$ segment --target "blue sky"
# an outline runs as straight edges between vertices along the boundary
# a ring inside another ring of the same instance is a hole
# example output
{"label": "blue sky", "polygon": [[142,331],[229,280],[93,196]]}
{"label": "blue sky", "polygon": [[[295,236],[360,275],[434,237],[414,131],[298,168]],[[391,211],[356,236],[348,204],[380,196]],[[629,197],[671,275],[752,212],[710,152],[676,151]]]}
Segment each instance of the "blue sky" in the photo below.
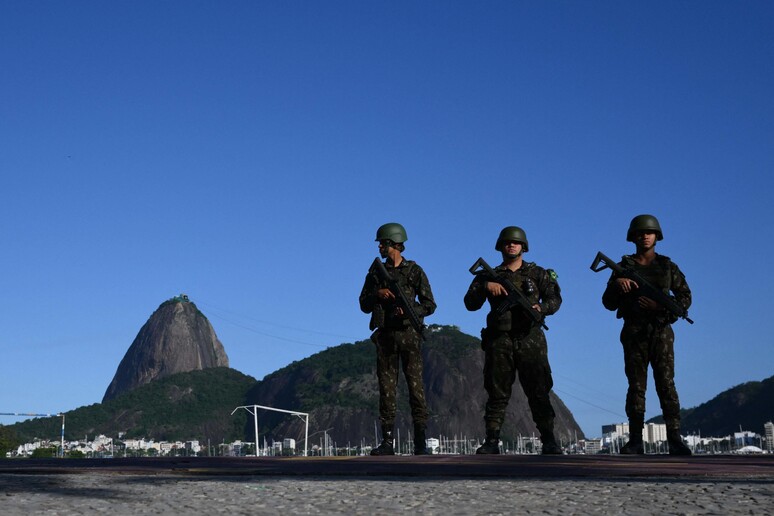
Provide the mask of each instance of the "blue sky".
{"label": "blue sky", "polygon": [[[767,2],[176,2],[6,2],[0,3],[0,238],[0,357],[0,412],[59,412],[100,401],[120,361],[142,325],[161,302],[184,291],[210,319],[235,368],[256,378],[331,346],[368,338],[368,319],[356,302],[367,268],[376,255],[375,230],[382,222],[399,221],[408,229],[407,255],[427,271],[439,306],[427,323],[453,324],[476,336],[486,314],[466,312],[462,299],[471,278],[467,269],[480,256],[497,263],[494,242],[503,225],[522,225],[530,240],[529,260],[557,270],[565,302],[546,323],[555,388],[589,436],[600,435],[600,425],[624,420],[625,381],[618,322],[599,302],[608,275],[588,270],[597,250],[616,258],[633,250],[624,237],[631,217],[650,212],[660,219],[665,237],[656,249],[680,264],[694,293],[693,324],[676,323],[676,381],[683,407],[694,406],[737,384],[774,375],[774,348],[768,324],[774,281],[770,268],[774,145],[774,4]],[[652,384],[648,392],[648,417],[661,413]]]}

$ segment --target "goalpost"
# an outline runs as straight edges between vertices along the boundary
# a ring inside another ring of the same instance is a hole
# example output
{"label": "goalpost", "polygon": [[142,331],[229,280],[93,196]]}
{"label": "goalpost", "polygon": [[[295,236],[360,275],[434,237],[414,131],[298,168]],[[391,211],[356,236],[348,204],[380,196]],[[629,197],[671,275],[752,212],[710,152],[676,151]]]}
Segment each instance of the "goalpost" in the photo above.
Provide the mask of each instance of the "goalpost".
{"label": "goalpost", "polygon": [[309,422],[308,413],[293,411],[271,407],[258,405],[250,405],[246,406],[240,406],[234,409],[231,414],[232,416],[238,409],[244,409],[254,417],[255,443],[256,456],[258,456],[259,443],[258,440],[258,424],[257,413],[259,409],[285,413],[296,416],[304,420],[305,422],[304,457],[308,456],[308,430]]}

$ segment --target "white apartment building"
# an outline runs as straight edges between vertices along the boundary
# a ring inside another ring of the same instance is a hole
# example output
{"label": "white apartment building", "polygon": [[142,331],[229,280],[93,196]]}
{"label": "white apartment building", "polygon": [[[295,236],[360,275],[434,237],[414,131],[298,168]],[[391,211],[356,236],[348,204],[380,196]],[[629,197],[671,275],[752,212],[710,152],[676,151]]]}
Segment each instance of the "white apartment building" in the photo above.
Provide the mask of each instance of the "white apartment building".
{"label": "white apartment building", "polygon": [[599,453],[602,449],[603,439],[587,439],[583,444],[583,450],[585,454],[590,455]]}
{"label": "white apartment building", "polygon": [[[603,425],[602,429],[604,444],[612,444],[617,440],[624,437],[628,438],[630,431],[629,423],[618,423],[616,424]],[[646,423],[643,427],[642,435],[644,443],[653,444],[667,441],[665,424]]]}
{"label": "white apartment building", "polygon": [[664,442],[667,440],[666,433],[666,424],[659,424],[649,423],[644,425],[643,432],[643,438],[644,442],[651,444],[655,444],[660,442]]}
{"label": "white apartment building", "polygon": [[629,423],[615,423],[617,424],[602,425],[602,434],[607,436],[612,439],[623,436],[629,434]]}

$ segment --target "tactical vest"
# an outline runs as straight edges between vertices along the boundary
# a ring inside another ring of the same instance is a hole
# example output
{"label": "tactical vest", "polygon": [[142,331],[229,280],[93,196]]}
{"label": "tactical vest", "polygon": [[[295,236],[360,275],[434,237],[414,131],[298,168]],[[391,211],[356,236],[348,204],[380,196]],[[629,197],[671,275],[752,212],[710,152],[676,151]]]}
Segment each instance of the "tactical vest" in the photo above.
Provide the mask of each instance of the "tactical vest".
{"label": "tactical vest", "polygon": [[[395,304],[393,303],[384,305],[377,303],[374,308],[369,326],[372,331],[377,328],[392,329],[399,329],[410,325],[411,324],[407,317],[402,317],[398,318],[393,316]],[[411,302],[415,300],[416,296],[416,292],[414,284],[418,284],[418,280],[411,275],[414,273],[416,262],[409,260],[404,260],[406,266],[393,267],[387,269],[390,274],[399,284],[407,299]],[[388,288],[388,284],[375,274],[375,278],[378,289]]]}
{"label": "tactical vest", "polygon": [[[490,304],[491,309],[487,317],[487,328],[492,330],[512,332],[528,331],[533,323],[527,314],[517,305],[498,317],[495,310],[505,300],[501,297],[492,297],[487,292],[487,298]],[[539,283],[540,269],[530,262],[525,262],[517,271],[511,271],[505,268],[497,267],[496,271],[501,274],[505,274],[510,281],[528,298],[531,304],[538,304],[540,300]]]}
{"label": "tactical vest", "polygon": [[[630,268],[635,271],[654,287],[659,288],[665,295],[670,295],[672,283],[672,268],[671,261],[668,257],[661,255],[657,255],[655,259],[649,265],[645,266],[639,264],[634,260],[633,255],[623,256],[622,265],[626,268]],[[636,290],[628,294],[622,296],[617,316],[624,319],[629,318],[645,319],[660,318],[666,318],[662,314],[656,315],[639,308],[638,301],[639,295]]]}

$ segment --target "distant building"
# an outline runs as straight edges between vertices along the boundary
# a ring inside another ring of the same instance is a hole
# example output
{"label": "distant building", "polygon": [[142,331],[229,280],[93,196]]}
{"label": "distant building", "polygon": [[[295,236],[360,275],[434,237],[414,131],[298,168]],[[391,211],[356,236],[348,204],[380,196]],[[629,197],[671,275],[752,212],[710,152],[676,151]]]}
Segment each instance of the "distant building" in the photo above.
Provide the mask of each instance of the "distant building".
{"label": "distant building", "polygon": [[760,436],[754,432],[746,431],[736,432],[735,431],[734,436],[735,445],[738,447],[742,447],[747,446],[756,445],[760,443]]}
{"label": "distant building", "polygon": [[296,447],[296,443],[295,439],[285,438],[282,443],[283,451],[283,455],[295,455]]}
{"label": "distant building", "polygon": [[585,454],[591,455],[599,453],[602,449],[602,439],[587,439],[583,444],[583,450]]}
{"label": "distant building", "polygon": [[770,421],[764,424],[765,434],[766,444],[765,442],[765,447],[768,452],[774,452],[774,424]]}
{"label": "distant building", "polygon": [[144,439],[136,440],[138,439],[126,439],[123,441],[126,450],[138,450],[147,448],[146,443]]}
{"label": "distant building", "polygon": [[618,423],[616,424],[602,425],[602,434],[614,438],[623,436],[629,434],[629,423]]}
{"label": "distant building", "polygon": [[650,444],[654,444],[666,441],[666,424],[659,424],[649,423],[644,425],[643,432],[643,440]]}
{"label": "distant building", "polygon": [[[611,445],[615,448],[622,442],[627,441],[630,433],[630,427],[628,423],[617,423],[617,424],[602,425],[603,444]],[[665,424],[646,423],[643,427],[642,431],[643,441],[650,444],[654,444],[666,441],[666,428]]]}
{"label": "distant building", "polygon": [[695,435],[687,435],[683,438],[688,447],[692,450],[698,450],[703,448],[703,443],[707,441],[706,439],[702,439],[701,436]]}
{"label": "distant building", "polygon": [[525,436],[519,435],[515,443],[515,449],[512,451],[517,454],[534,454],[538,452],[542,446],[542,443],[539,437],[534,436]]}
{"label": "distant building", "polygon": [[201,452],[201,448],[200,444],[198,440],[194,440],[190,441],[185,441],[185,449],[188,455],[195,455]]}
{"label": "distant building", "polygon": [[[602,430],[603,434],[600,443],[600,448],[608,447],[616,454],[620,449],[629,440],[630,428],[628,423],[618,423],[616,424],[603,425]],[[585,452],[588,454],[591,452],[587,451]]]}

